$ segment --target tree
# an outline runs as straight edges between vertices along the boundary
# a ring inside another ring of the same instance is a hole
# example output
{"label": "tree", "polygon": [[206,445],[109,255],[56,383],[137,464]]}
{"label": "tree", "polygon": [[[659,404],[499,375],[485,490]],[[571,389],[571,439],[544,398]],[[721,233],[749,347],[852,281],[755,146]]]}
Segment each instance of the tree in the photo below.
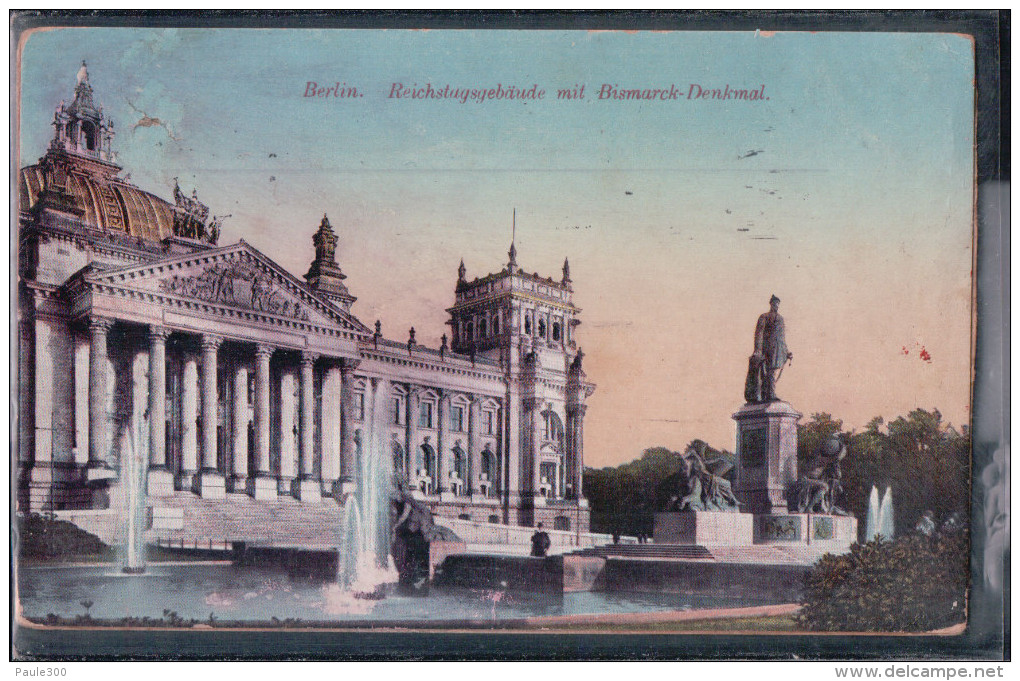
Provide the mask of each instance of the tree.
{"label": "tree", "polygon": [[966,431],[961,433],[951,426],[943,423],[940,412],[917,409],[886,424],[877,416],[860,432],[844,432],[841,421],[826,413],[817,413],[798,428],[798,463],[802,468],[824,440],[836,432],[847,446],[847,456],[842,463],[844,494],[842,506],[860,520],[859,529],[863,532],[871,487],[877,487],[882,494],[888,486],[892,489],[895,511],[895,531],[897,535],[910,532],[927,509],[933,510],[939,524],[955,513],[964,518],[969,517],[969,486],[970,438]]}
{"label": "tree", "polygon": [[[618,532],[622,534],[652,533],[654,513],[665,509],[671,499],[678,491],[676,483],[680,467],[680,454],[664,447],[653,447],[645,450],[638,459],[618,466],[599,469],[586,469],[584,476],[584,493],[591,506],[591,526],[593,531],[609,533]],[[708,447],[705,454],[708,459],[721,458],[733,461],[733,453]],[[701,440],[694,440],[688,447],[703,444]]]}

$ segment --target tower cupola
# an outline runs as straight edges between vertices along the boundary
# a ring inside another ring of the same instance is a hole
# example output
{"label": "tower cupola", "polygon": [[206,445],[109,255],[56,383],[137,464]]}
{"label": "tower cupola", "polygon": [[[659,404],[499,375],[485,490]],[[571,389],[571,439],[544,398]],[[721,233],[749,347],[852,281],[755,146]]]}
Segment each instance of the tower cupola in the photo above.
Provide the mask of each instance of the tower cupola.
{"label": "tower cupola", "polygon": [[62,101],[58,106],[54,116],[55,135],[49,148],[76,155],[83,156],[113,164],[115,160],[112,150],[113,121],[103,115],[102,107],[95,103],[86,63],[83,61],[78,73],[73,102],[67,104]]}
{"label": "tower cupola", "polygon": [[342,272],[336,260],[336,250],[338,239],[325,213],[319,227],[312,239],[316,255],[305,278],[310,288],[328,298],[339,305],[343,310],[348,311],[356,298],[350,294],[343,281],[347,277]]}

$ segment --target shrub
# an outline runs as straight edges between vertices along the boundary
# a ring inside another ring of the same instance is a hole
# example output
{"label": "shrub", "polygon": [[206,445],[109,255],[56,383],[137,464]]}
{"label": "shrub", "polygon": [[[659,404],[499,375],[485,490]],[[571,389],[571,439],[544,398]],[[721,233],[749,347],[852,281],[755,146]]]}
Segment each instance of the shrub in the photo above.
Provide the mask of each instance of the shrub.
{"label": "shrub", "polygon": [[22,559],[34,560],[73,559],[86,559],[109,560],[114,557],[114,551],[97,537],[67,522],[33,513],[18,518],[19,534],[19,554]]}
{"label": "shrub", "polygon": [[806,576],[802,607],[797,619],[800,626],[812,630],[865,631],[928,631],[945,627],[965,621],[969,547],[965,531],[933,536],[909,535],[892,541],[876,540],[852,546],[849,553],[837,556],[829,554],[823,557]]}

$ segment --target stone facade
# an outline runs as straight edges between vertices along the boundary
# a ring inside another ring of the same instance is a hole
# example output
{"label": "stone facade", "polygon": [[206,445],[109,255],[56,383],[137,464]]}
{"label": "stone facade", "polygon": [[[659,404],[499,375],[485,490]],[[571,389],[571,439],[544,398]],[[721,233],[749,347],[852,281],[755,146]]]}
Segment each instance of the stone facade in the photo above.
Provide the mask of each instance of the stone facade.
{"label": "stone facade", "polygon": [[454,341],[437,349],[418,345],[412,328],[406,341],[391,340],[360,322],[336,253],[339,239],[325,216],[312,238],[316,256],[302,281],[247,243],[218,246],[219,222],[200,201],[176,188],[172,205],[122,179],[111,148],[113,129],[97,105],[83,64],[72,103],[58,108],[53,143],[39,163],[21,170],[19,180],[18,510],[23,511],[117,508],[121,460],[138,450],[148,453],[148,495],[166,500],[191,496],[223,505],[291,499],[307,505],[333,504],[352,487],[360,456],[378,455],[440,515],[480,521],[587,531],[589,511],[581,490],[585,401],[594,389],[584,373],[573,330],[579,322],[567,263],[559,281],[522,271],[513,248],[503,270],[469,282],[462,262],[449,321]]}

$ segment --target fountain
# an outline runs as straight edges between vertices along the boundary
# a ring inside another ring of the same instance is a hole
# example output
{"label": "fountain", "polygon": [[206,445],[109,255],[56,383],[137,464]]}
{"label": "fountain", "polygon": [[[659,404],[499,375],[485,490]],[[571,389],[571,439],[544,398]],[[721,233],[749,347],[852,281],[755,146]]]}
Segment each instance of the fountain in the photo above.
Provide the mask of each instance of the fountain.
{"label": "fountain", "polygon": [[876,487],[872,486],[869,498],[868,509],[867,507],[864,541],[872,541],[879,535],[880,513],[880,504],[878,491]]}
{"label": "fountain", "polygon": [[[390,553],[390,515],[392,475],[389,456],[384,452],[384,443],[370,434],[360,436],[355,475],[355,490],[342,500],[337,580],[340,590],[371,598],[379,597],[383,585],[397,580]],[[381,391],[376,391],[371,406],[373,414],[386,407],[381,402]]]}
{"label": "fountain", "polygon": [[892,492],[891,487],[887,487],[886,493],[883,497],[879,513],[878,528],[878,532],[887,540],[891,540],[894,536],[894,513]]}
{"label": "fountain", "polygon": [[145,489],[147,466],[146,450],[141,446],[141,437],[138,419],[132,419],[132,424],[122,441],[121,474],[124,526],[124,541],[121,559],[122,572],[129,574],[140,574],[146,572],[144,539],[146,507]]}

